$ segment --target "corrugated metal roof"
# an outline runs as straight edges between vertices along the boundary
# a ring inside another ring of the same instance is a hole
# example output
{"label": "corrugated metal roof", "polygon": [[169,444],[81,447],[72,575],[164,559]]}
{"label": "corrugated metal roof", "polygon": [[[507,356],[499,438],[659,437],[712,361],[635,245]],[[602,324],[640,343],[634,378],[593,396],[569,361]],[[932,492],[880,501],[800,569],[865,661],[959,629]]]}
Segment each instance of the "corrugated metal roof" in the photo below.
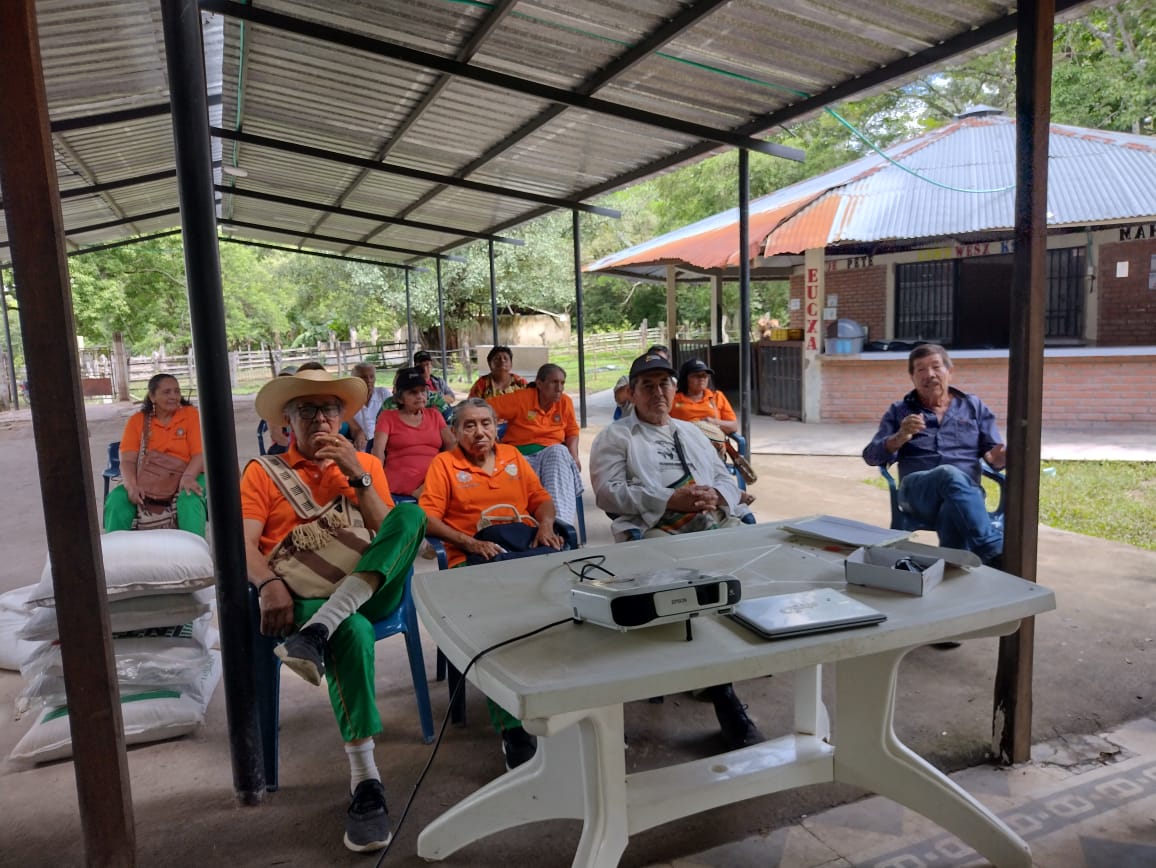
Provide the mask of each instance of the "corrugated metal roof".
{"label": "corrugated metal roof", "polygon": [[[1011,231],[1014,225],[1015,120],[1002,115],[984,114],[959,119],[929,133],[886,149],[886,158],[874,153],[844,166],[754,200],[750,209],[750,258],[802,253],[806,250],[840,245],[927,239]],[[1049,145],[1048,226],[1057,227],[1108,224],[1156,216],[1156,140],[1150,137],[1052,124]],[[732,268],[738,264],[738,211],[737,207],[598,260],[586,270],[657,276],[658,264],[675,264],[704,271]]]}
{"label": "corrugated metal roof", "polygon": [[[221,175],[220,215],[239,235],[404,264],[504,231],[555,207],[582,207],[599,194],[704,155],[815,111],[828,99],[877,90],[954,52],[968,52],[1014,28],[1013,1],[969,0],[923,4],[900,0],[631,0],[497,0],[490,4],[434,0],[264,0],[259,4],[202,0],[214,159],[247,175]],[[37,9],[61,189],[81,193],[62,200],[67,239],[71,248],[176,226],[176,179],[155,177],[174,168],[163,40],[156,0],[37,0]],[[373,170],[374,164],[436,175],[419,179]],[[8,259],[6,223],[0,227],[0,260]],[[1063,11],[1080,5],[1079,0],[1059,0]]]}

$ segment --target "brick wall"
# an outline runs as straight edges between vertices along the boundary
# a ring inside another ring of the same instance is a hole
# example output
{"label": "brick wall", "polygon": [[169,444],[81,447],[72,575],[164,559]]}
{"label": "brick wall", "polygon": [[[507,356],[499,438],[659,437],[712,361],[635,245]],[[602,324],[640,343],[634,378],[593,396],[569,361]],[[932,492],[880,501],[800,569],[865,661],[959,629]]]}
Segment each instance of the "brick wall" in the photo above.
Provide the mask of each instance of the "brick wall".
{"label": "brick wall", "polygon": [[[828,297],[832,294],[838,295],[837,309],[839,318],[850,318],[868,327],[868,340],[882,340],[886,334],[886,292],[887,266],[875,266],[869,268],[829,271],[825,275],[825,291]],[[801,274],[790,278],[790,297],[803,299],[803,280]],[[794,327],[804,327],[803,310],[791,311],[789,326]]]}
{"label": "brick wall", "polygon": [[[1115,422],[1156,422],[1156,404],[1145,398],[1156,379],[1156,351],[1135,354],[1058,354],[1045,355],[1043,419],[1044,425],[1108,426]],[[820,411],[821,421],[852,423],[878,422],[887,406],[913,388],[907,372],[906,355],[885,355],[840,358],[822,357],[823,388]],[[1004,428],[1007,412],[1007,357],[968,357],[954,354],[953,385],[978,396],[991,408]]]}
{"label": "brick wall", "polygon": [[[1156,238],[1136,241],[1103,244],[1100,249],[1096,286],[1099,295],[1099,314],[1097,342],[1101,346],[1135,346],[1156,344],[1156,289],[1148,289],[1151,258],[1156,252]],[[1128,261],[1128,277],[1116,278],[1117,262]]]}

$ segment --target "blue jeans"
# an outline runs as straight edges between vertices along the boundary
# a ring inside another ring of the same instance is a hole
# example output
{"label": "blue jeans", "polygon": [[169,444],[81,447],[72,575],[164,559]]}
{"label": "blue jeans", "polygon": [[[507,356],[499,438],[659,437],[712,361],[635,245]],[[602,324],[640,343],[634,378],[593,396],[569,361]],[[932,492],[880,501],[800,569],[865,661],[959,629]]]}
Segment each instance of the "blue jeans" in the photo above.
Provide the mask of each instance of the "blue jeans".
{"label": "blue jeans", "polygon": [[904,510],[922,523],[935,528],[941,546],[969,550],[986,561],[1000,554],[1004,548],[1002,528],[993,524],[987,511],[983,488],[977,485],[958,467],[943,465],[930,470],[914,472],[903,476],[899,488],[899,500]]}

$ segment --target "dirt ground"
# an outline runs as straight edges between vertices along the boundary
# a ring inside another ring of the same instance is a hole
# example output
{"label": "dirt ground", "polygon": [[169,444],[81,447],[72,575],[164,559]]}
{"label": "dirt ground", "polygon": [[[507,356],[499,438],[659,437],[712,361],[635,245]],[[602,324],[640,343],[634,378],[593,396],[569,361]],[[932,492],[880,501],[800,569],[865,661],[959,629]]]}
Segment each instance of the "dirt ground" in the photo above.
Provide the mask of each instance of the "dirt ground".
{"label": "dirt ground", "polygon": [[[233,797],[223,692],[218,689],[203,727],[190,737],[129,749],[138,863],[145,866],[300,866],[370,864],[368,858],[345,852],[340,839],[348,785],[347,766],[324,694],[287,673],[282,682],[281,788],[258,807],[238,808]],[[1156,554],[1042,527],[1038,579],[1056,591],[1060,609],[1037,620],[1033,740],[1098,732],[1156,711],[1154,689]],[[920,648],[908,656],[899,675],[898,736],[935,764],[949,771],[979,763],[988,756],[997,639],[969,641],[954,652]],[[31,768],[0,767],[0,863],[35,867],[84,864],[72,763],[60,762]],[[887,518],[886,492],[866,483],[875,476],[858,458],[758,455],[755,510],[762,520],[826,512],[885,525]],[[848,786],[824,785],[744,802],[632,837],[622,865],[649,865],[774,828],[789,820],[862,795]],[[502,771],[502,758],[479,691],[470,689],[468,726],[450,728],[386,864],[412,866],[426,864],[415,855],[416,835],[427,822]],[[17,416],[0,419],[0,475],[6,497],[0,515],[0,592],[37,581],[45,560],[44,530],[31,425]],[[431,750],[421,742],[402,640],[398,637],[378,643],[379,699],[385,726],[377,751],[394,824]],[[676,695],[663,704],[633,703],[626,708],[629,769],[643,769],[711,753],[718,749],[711,706]],[[549,822],[498,833],[456,854],[446,865],[569,865],[579,831],[577,822]],[[737,686],[765,733],[772,736],[790,730],[790,678],[776,676]],[[100,404],[89,411],[94,489],[99,495],[107,443],[119,438],[129,406]],[[251,397],[235,402],[241,461],[257,452]],[[585,502],[590,546],[610,544],[609,526],[587,492]],[[0,713],[0,754],[6,756],[30,723]],[[0,672],[0,703],[8,706],[23,683],[18,673]],[[435,716],[439,723],[448,703],[444,685],[430,682]],[[432,678],[434,647],[426,639],[426,664]],[[581,437],[587,449],[597,427]]]}

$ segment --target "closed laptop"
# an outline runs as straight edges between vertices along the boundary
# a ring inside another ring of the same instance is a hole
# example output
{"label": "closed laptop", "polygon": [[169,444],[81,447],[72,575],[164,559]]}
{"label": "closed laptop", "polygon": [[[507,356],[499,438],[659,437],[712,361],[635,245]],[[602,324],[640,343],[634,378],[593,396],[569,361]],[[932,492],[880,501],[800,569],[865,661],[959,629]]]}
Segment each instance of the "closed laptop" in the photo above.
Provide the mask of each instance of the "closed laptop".
{"label": "closed laptop", "polygon": [[850,597],[841,591],[826,588],[743,600],[737,604],[731,617],[767,639],[777,639],[877,624],[886,619],[885,614]]}

